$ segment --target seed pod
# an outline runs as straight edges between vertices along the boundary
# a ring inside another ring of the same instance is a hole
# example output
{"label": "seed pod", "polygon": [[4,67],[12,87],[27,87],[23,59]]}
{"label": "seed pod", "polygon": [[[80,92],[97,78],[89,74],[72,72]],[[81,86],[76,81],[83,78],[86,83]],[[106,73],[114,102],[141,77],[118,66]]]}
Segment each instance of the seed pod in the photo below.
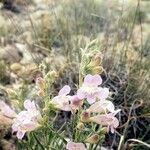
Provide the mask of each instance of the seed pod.
{"label": "seed pod", "polygon": [[82,130],[84,128],[84,124],[81,122],[80,121],[77,125],[77,129]]}
{"label": "seed pod", "polygon": [[99,135],[97,134],[93,134],[93,135],[89,137],[84,141],[91,144],[96,144],[99,140]]}

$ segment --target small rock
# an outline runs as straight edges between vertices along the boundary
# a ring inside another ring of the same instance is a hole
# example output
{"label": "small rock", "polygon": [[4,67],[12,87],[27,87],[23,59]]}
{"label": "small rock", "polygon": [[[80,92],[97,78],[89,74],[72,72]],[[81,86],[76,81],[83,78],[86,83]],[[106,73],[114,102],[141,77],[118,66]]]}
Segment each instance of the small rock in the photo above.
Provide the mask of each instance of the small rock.
{"label": "small rock", "polygon": [[11,70],[16,73],[20,71],[22,68],[21,64],[17,63],[13,63],[10,67]]}
{"label": "small rock", "polygon": [[13,45],[9,45],[4,48],[0,48],[0,59],[4,59],[3,60],[7,62],[5,63],[12,63],[19,62],[22,58],[23,57],[21,52],[20,52],[18,48]]}
{"label": "small rock", "polygon": [[32,53],[30,51],[26,44],[16,43],[15,45],[23,55],[23,57],[20,62],[20,63],[25,64],[32,63],[33,61]]}

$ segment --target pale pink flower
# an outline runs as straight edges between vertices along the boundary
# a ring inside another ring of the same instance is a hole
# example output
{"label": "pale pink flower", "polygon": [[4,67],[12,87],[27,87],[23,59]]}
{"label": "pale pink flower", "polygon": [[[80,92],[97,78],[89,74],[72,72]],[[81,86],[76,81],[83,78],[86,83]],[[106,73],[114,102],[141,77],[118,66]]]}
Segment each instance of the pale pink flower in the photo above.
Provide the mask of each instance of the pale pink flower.
{"label": "pale pink flower", "polygon": [[90,118],[91,121],[104,126],[107,126],[107,131],[109,131],[110,130],[113,134],[114,132],[114,128],[117,128],[119,125],[119,120],[115,117],[116,113],[117,113],[121,110],[116,110],[118,111],[115,111],[112,113],[100,115],[95,116]]}
{"label": "pale pink flower", "polygon": [[87,110],[88,112],[95,113],[103,113],[110,112],[114,112],[115,106],[114,108],[114,104],[110,101],[106,100],[104,101],[100,101],[96,102],[90,106]]}
{"label": "pale pink flower", "polygon": [[69,86],[67,85],[66,85],[59,91],[58,96],[56,96],[52,99],[52,103],[59,109],[66,111],[71,111],[70,102],[70,96],[67,94],[69,94],[71,90]]}
{"label": "pale pink flower", "polygon": [[22,111],[20,112],[14,120],[14,122],[12,126],[13,132],[17,132],[17,137],[18,139],[22,139],[26,132],[32,131],[36,129],[38,127],[39,127],[38,121],[42,118],[41,117],[40,112],[38,111],[34,102],[33,101],[31,102],[30,100],[26,100],[24,103],[24,107],[28,110]]}
{"label": "pale pink flower", "polygon": [[11,109],[5,102],[1,101],[0,102],[0,113],[5,116],[11,118],[15,118],[17,114],[16,113],[16,112]]}
{"label": "pale pink flower", "polygon": [[78,91],[77,92],[78,97],[81,99],[82,99],[86,98],[89,103],[91,104],[95,102],[97,97],[98,99],[103,100],[107,98],[109,93],[109,92],[108,88],[97,87],[102,84],[102,80],[100,76],[98,75],[93,75],[95,76],[88,74],[84,79],[84,81],[82,85]]}
{"label": "pale pink flower", "polygon": [[66,149],[69,150],[88,150],[84,147],[86,146],[82,143],[68,142],[66,146]]}

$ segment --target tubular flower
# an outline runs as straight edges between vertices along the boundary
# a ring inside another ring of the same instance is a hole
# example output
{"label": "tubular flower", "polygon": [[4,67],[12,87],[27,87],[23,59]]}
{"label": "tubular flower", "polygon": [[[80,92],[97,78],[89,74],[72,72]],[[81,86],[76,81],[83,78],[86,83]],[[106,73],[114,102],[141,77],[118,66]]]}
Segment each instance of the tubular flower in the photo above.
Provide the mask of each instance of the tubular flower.
{"label": "tubular flower", "polygon": [[41,117],[40,112],[38,111],[34,102],[34,101],[31,102],[30,100],[26,100],[24,103],[24,106],[26,110],[25,111],[21,111],[17,116],[12,126],[13,132],[17,132],[17,137],[18,139],[22,139],[26,132],[32,131],[36,129],[38,127],[39,127],[38,121],[42,118]]}
{"label": "tubular flower", "polygon": [[115,107],[114,106],[112,102],[107,100],[103,101],[100,101],[96,102],[90,106],[87,110],[88,112],[95,113],[106,113],[107,111],[110,112],[114,112]]}
{"label": "tubular flower", "polygon": [[16,115],[15,111],[12,110],[5,102],[1,101],[0,102],[0,113],[4,116],[11,118],[15,118],[17,114]]}
{"label": "tubular flower", "polygon": [[58,96],[55,96],[52,100],[52,102],[55,106],[56,105],[57,108],[65,111],[71,111],[70,102],[70,96],[67,94],[69,94],[71,90],[69,86],[67,85],[66,85],[59,91]]}
{"label": "tubular flower", "polygon": [[114,132],[114,128],[117,128],[119,125],[119,120],[115,117],[116,113],[117,113],[121,110],[116,110],[118,111],[115,111],[112,113],[100,115],[95,116],[90,118],[90,121],[93,122],[94,122],[101,125],[106,126],[107,126],[107,131],[109,131],[110,130],[113,134]]}
{"label": "tubular flower", "polygon": [[69,150],[88,150],[84,147],[86,146],[82,143],[68,142],[66,146],[66,149]]}
{"label": "tubular flower", "polygon": [[106,88],[99,87],[97,86],[101,85],[102,81],[101,77],[99,75],[95,75],[93,76],[89,74],[84,78],[84,81],[81,87],[77,92],[77,96],[81,99],[82,99],[86,98],[89,103],[91,104],[95,102],[96,100],[96,98],[102,99],[103,100],[107,98],[109,93],[109,90]]}

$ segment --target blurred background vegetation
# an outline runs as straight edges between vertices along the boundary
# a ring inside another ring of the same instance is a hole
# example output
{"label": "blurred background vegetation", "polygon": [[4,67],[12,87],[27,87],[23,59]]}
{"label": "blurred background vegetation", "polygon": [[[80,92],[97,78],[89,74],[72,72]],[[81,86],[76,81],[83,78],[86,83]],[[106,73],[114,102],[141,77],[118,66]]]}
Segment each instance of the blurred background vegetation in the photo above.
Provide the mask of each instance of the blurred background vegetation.
{"label": "blurred background vegetation", "polygon": [[[81,48],[84,49],[90,42],[94,40],[93,48],[101,52],[103,58],[102,63],[105,70],[102,74],[104,81],[103,85],[109,87],[112,94],[112,100],[117,108],[123,109],[119,117],[120,121],[120,126],[117,131],[125,136],[124,144],[127,149],[143,150],[148,148],[136,142],[131,142],[130,139],[136,139],[150,144],[150,85],[150,0],[35,0],[29,1],[13,0],[10,8],[5,7],[3,1],[1,1],[0,20],[0,93],[1,99],[9,99],[12,105],[16,106],[18,101],[33,97],[35,92],[34,85],[34,78],[40,73],[39,66],[42,62],[45,71],[53,70],[57,71],[59,76],[55,82],[50,92],[51,95],[56,94],[60,87],[66,84],[70,84],[75,89],[78,82],[78,70],[81,57]],[[108,148],[117,149],[120,137],[119,134],[112,135],[107,135],[103,145]],[[1,144],[5,143],[2,137]],[[15,94],[11,92],[16,90]]]}

